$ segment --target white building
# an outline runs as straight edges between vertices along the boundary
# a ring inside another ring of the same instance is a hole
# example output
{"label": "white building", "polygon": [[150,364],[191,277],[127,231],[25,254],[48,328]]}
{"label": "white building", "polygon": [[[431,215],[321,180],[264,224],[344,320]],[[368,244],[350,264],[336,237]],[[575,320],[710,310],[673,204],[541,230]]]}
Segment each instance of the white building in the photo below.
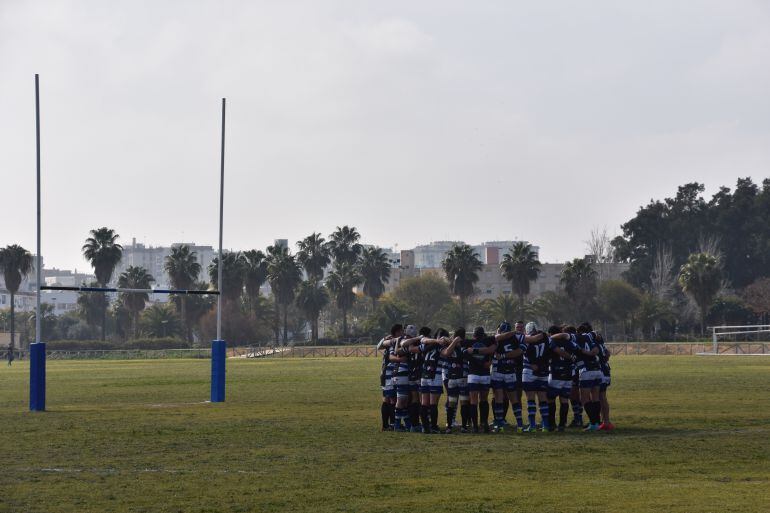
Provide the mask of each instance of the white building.
{"label": "white building", "polygon": [[166,257],[170,255],[173,248],[183,245],[189,246],[191,251],[195,253],[198,261],[201,266],[200,280],[208,281],[208,267],[216,256],[216,252],[212,246],[201,246],[194,243],[175,243],[170,246],[146,246],[141,243],[137,243],[133,237],[131,245],[124,246],[122,259],[113,273],[112,284],[116,283],[120,274],[130,266],[139,266],[145,268],[154,278],[153,288],[166,288],[170,286],[169,279],[164,268]]}

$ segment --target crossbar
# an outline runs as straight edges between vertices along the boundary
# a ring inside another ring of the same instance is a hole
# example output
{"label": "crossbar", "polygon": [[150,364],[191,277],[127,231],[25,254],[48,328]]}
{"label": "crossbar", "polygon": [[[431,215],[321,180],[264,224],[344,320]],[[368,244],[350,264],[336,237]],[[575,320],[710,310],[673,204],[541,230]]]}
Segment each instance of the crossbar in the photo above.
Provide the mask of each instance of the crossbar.
{"label": "crossbar", "polygon": [[169,289],[145,289],[123,288],[88,287],[60,286],[40,286],[41,290],[71,291],[80,292],[106,292],[129,293],[167,294],[207,295],[218,295],[221,293],[217,290],[191,290]]}

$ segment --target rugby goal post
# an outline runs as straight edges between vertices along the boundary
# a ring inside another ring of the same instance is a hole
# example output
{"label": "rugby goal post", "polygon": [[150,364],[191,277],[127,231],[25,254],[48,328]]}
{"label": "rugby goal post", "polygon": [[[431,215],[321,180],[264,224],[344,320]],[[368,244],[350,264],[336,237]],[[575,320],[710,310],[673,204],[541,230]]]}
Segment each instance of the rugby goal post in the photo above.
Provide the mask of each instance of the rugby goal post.
{"label": "rugby goal post", "polygon": [[[217,290],[134,289],[130,288],[88,287],[62,287],[42,285],[41,234],[41,169],[40,100],[39,74],[35,74],[35,116],[36,138],[36,250],[35,264],[36,274],[36,313],[41,312],[41,290],[66,290],[82,292],[168,294],[196,294],[217,296],[216,319],[216,339],[211,342],[211,388],[210,403],[225,402],[226,366],[226,343],[222,338],[222,299],[223,267],[222,263],[223,247],[224,174],[225,168],[225,141],[226,99],[222,97],[221,106],[220,177],[219,201],[218,272]],[[46,345],[41,338],[41,315],[35,314],[35,342],[30,344],[30,368],[29,407],[30,411],[46,411]]]}
{"label": "rugby goal post", "polygon": [[[761,352],[741,352],[737,350],[734,352],[720,352],[719,347],[720,340],[726,337],[733,337],[762,334],[770,334],[770,325],[763,325],[718,326],[706,327],[711,331],[712,337],[712,352],[697,353],[704,356],[713,355],[717,356],[723,355],[770,356],[770,352],[765,351]],[[731,343],[735,346],[743,341],[737,340]],[[745,340],[745,344],[750,344],[752,341]],[[762,343],[757,340],[752,343]]]}

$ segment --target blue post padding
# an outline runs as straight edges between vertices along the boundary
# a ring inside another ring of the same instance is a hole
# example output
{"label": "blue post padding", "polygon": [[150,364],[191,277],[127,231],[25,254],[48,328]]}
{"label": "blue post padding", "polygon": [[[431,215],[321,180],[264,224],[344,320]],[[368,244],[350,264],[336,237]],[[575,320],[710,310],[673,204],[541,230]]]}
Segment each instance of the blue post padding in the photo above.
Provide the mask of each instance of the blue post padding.
{"label": "blue post padding", "polygon": [[30,411],[45,411],[46,387],[46,344],[42,343],[34,343],[30,345],[30,400],[29,405]]}
{"label": "blue post padding", "polygon": [[211,348],[211,402],[225,402],[226,354],[226,342],[223,340],[213,340]]}

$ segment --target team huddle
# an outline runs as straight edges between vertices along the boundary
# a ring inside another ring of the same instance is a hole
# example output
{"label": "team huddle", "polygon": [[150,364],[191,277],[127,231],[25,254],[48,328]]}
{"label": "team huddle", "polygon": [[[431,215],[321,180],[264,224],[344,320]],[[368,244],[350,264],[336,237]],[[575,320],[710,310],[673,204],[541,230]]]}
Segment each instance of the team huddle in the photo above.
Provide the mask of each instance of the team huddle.
{"label": "team huddle", "polygon": [[[493,335],[486,334],[483,327],[475,328],[472,339],[466,338],[466,329],[458,328],[452,336],[442,328],[431,335],[431,328],[395,325],[376,347],[384,352],[380,379],[382,391],[382,430],[408,431],[427,433],[455,432],[458,408],[460,413],[460,432],[503,432],[509,425],[505,418],[511,409],[515,420],[515,431],[565,431],[571,406],[573,417],[569,427],[593,431],[615,429],[609,418],[610,409],[606,391],[610,384],[610,355],[601,336],[586,322],[578,326],[551,326],[546,332],[540,331],[535,323],[516,322],[514,327],[504,320]],[[443,431],[438,428],[438,403],[444,391],[447,397],[445,404],[446,425]],[[493,394],[491,428],[489,424],[489,393],[491,387]],[[522,411],[522,392],[526,399],[527,425]],[[556,419],[557,399],[559,406],[558,425]],[[583,413],[589,420],[584,424]]]}

